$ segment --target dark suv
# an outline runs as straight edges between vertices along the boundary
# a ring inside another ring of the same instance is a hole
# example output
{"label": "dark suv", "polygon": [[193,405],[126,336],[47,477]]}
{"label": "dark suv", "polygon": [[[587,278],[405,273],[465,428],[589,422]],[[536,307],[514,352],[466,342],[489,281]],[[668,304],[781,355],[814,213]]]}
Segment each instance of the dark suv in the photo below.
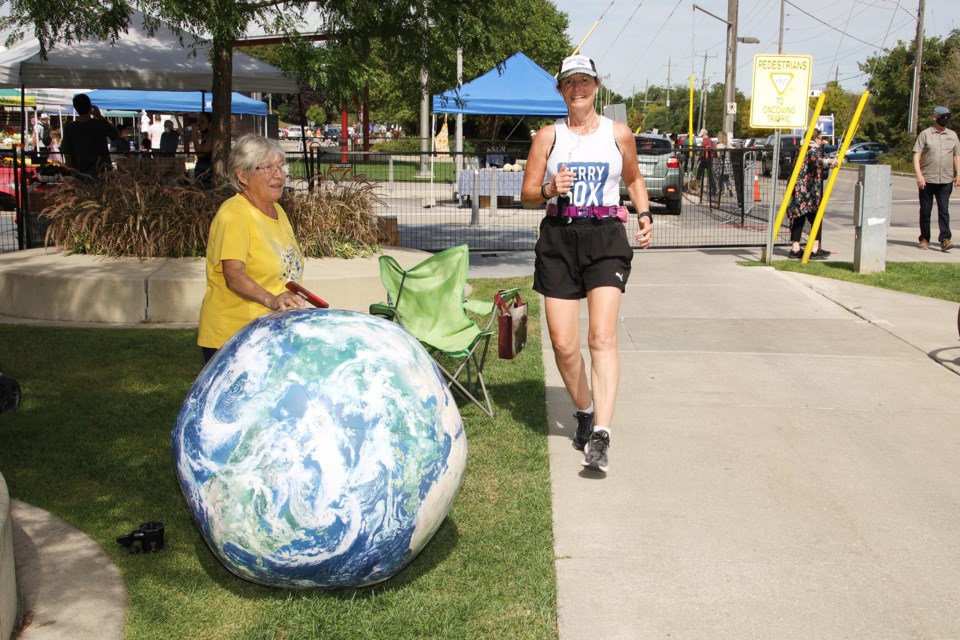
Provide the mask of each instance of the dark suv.
{"label": "dark suv", "polygon": [[[645,182],[649,198],[653,202],[665,205],[668,213],[680,213],[682,192],[681,162],[670,139],[662,136],[649,134],[634,135],[636,145],[638,166]],[[620,183],[620,196],[622,201],[629,200],[629,194],[622,179]]]}
{"label": "dark suv", "polygon": [[[780,148],[780,161],[778,173],[780,179],[789,179],[803,141],[803,136],[789,135],[781,135]],[[766,138],[761,156],[761,168],[763,176],[769,176],[772,172],[775,135],[771,135]]]}

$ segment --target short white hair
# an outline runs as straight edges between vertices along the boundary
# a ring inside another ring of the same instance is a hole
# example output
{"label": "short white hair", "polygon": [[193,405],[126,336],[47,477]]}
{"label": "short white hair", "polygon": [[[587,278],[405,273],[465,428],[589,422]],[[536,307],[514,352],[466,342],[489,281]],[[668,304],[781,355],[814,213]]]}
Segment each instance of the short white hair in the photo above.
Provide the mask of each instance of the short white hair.
{"label": "short white hair", "polygon": [[227,172],[227,182],[237,192],[242,192],[244,187],[238,179],[238,172],[251,173],[264,164],[279,159],[282,163],[285,159],[284,152],[278,141],[254,134],[247,134],[240,137],[234,144],[229,157]]}

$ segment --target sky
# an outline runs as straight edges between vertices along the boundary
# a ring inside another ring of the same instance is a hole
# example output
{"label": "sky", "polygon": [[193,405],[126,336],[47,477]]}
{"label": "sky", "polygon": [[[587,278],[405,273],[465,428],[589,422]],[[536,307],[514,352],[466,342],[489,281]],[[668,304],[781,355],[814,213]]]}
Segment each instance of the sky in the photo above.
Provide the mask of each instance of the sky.
{"label": "sky", "polygon": [[[610,74],[604,85],[624,97],[644,92],[645,84],[665,86],[669,77],[671,86],[687,86],[692,71],[697,87],[701,85],[705,55],[707,83],[723,83],[726,60],[726,24],[700,10],[694,10],[693,5],[726,20],[728,0],[616,0],[553,0],[558,9],[569,16],[569,38],[576,46],[600,20],[580,52],[593,58],[601,75]],[[884,49],[895,47],[898,41],[912,42],[916,34],[919,0],[786,0],[782,53],[813,56],[812,89],[822,89],[828,80],[838,79],[845,90],[860,92],[867,78],[856,65]],[[739,0],[738,36],[759,38],[760,44],[738,44],[736,86],[746,96],[750,96],[755,54],[778,54],[780,0]],[[925,37],[944,37],[953,29],[960,29],[960,12],[955,10],[957,0],[925,0],[924,27]]]}

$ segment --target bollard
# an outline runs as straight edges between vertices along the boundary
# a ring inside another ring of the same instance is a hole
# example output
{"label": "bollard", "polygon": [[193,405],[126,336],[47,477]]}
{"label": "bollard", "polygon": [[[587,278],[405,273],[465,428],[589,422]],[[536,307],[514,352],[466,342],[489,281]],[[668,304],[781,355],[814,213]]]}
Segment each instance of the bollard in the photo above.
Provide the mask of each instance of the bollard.
{"label": "bollard", "polygon": [[855,186],[854,211],[855,239],[854,256],[854,271],[860,273],[885,272],[885,256],[892,197],[891,169],[890,165],[864,165],[859,168],[858,182]]}
{"label": "bollard", "polygon": [[475,226],[480,224],[479,203],[479,170],[473,170],[473,185],[471,199],[471,214],[470,225]]}

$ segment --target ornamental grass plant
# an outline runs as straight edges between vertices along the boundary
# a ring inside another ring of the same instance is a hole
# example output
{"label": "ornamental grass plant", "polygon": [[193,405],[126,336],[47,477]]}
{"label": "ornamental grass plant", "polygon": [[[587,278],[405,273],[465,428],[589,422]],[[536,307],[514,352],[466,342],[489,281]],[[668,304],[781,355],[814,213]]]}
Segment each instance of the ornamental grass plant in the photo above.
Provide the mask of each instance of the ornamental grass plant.
{"label": "ornamental grass plant", "polygon": [[349,179],[338,179],[328,173],[313,179],[309,190],[302,192],[289,192],[281,200],[281,205],[286,212],[302,250],[307,256],[349,258],[368,256],[379,250],[378,239],[378,216],[374,205],[384,203],[376,191],[376,184],[364,176],[359,175]]}
{"label": "ornamental grass plant", "polygon": [[141,259],[195,257],[204,255],[210,225],[219,205],[232,194],[228,188],[203,189],[184,175],[176,173],[176,164],[143,160],[120,170],[106,172],[92,180],[66,178],[57,191],[52,205],[42,211],[41,216],[49,223],[45,241],[70,253],[91,254],[112,257],[132,256]]}
{"label": "ornamental grass plant", "polygon": [[[204,257],[211,223],[220,205],[235,193],[228,187],[204,188],[186,176],[181,163],[171,162],[174,158],[121,161],[117,170],[104,173],[92,181],[66,177],[58,188],[44,191],[50,204],[41,211],[41,219],[47,223],[46,245],[58,247],[69,253],[88,254],[112,257],[161,258]],[[315,258],[368,256],[378,251],[378,216],[374,205],[382,204],[374,183],[361,175],[345,181],[325,176],[314,181],[307,192],[287,192],[281,201],[306,256]]]}

